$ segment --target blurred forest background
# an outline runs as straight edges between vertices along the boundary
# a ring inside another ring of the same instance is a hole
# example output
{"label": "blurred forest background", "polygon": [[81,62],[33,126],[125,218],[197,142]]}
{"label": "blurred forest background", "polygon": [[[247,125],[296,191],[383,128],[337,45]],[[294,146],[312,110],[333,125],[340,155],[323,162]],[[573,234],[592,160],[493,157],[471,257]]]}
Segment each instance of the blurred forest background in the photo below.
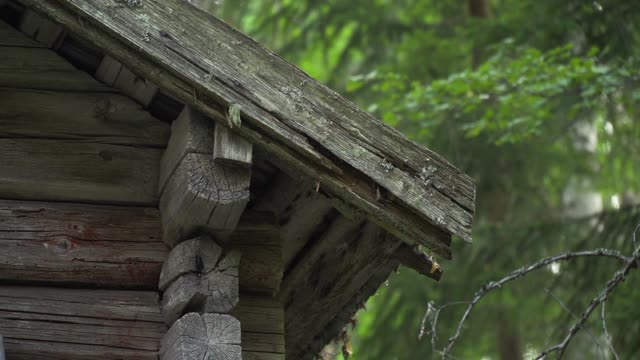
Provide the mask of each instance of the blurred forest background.
{"label": "blurred forest background", "polygon": [[[232,24],[418,142],[439,153],[477,180],[477,210],[473,246],[455,240],[455,260],[442,263],[446,273],[439,284],[402,267],[368,303],[352,333],[353,359],[428,359],[441,357],[432,349],[430,328],[422,339],[417,338],[429,301],[438,306],[455,301],[469,301],[479,287],[539,258],[563,252],[604,247],[632,253],[631,236],[640,216],[640,2],[621,0],[439,0],[196,0],[202,6]],[[465,326],[451,359],[528,359],[562,340],[575,319],[621,264],[609,259],[577,259],[545,268],[490,294],[480,303]],[[640,277],[633,273],[606,300],[606,323],[619,359],[640,359]],[[569,347],[566,359],[615,359],[615,355],[609,350],[598,309]],[[436,349],[444,347],[457,325],[465,306],[451,306],[439,313]],[[327,358],[342,357],[339,344],[323,355]]]}

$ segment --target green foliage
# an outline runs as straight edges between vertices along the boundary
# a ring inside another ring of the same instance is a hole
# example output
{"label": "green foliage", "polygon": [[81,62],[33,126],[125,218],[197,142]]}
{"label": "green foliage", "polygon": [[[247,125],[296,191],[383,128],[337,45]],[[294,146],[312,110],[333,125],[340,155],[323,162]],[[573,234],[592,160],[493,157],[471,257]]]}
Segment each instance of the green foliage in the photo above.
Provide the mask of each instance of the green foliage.
{"label": "green foliage", "polygon": [[[569,250],[608,247],[628,250],[630,233],[640,217],[638,207],[616,208],[610,200],[637,205],[640,191],[640,86],[640,2],[612,0],[555,0],[489,1],[491,18],[471,18],[467,13],[468,0],[327,0],[240,0],[209,2],[209,8],[294,63],[420,143],[440,153],[477,180],[477,204],[473,247],[454,241],[455,260],[446,263],[443,281],[437,284],[403,268],[369,302],[354,333],[354,359],[435,359],[429,337],[418,339],[421,320],[430,300],[438,304],[469,299],[478,287],[540,257]],[[617,265],[607,261],[584,260],[562,265],[558,274],[544,270],[497,292],[483,301],[471,318],[454,355],[461,359],[498,358],[507,333],[519,340],[521,351],[535,352],[558,340],[574,320],[545,290],[579,313]],[[621,360],[638,357],[640,287],[635,274],[607,302],[607,323]],[[566,218],[568,190],[601,193],[605,212],[594,218],[579,220]],[[462,308],[454,306],[439,314],[438,345],[442,347],[458,322]],[[571,349],[573,358],[583,358],[598,351],[588,336]],[[596,319],[589,327],[599,337],[601,329]]]}
{"label": "green foliage", "polygon": [[[373,90],[381,94],[399,94],[387,97],[373,109],[384,109],[382,115],[384,120],[395,125],[403,121],[411,122],[415,129],[412,133],[415,137],[428,139],[430,131],[449,119],[457,120],[458,125],[468,138],[486,134],[497,144],[522,142],[532,136],[547,133],[555,129],[543,129],[543,125],[553,121],[552,127],[566,128],[589,113],[601,111],[607,100],[635,84],[630,74],[637,74],[640,68],[630,64],[600,65],[595,56],[598,52],[595,48],[585,57],[573,55],[573,45],[569,44],[544,52],[531,48],[514,48],[512,39],[508,39],[492,51],[493,55],[476,70],[466,70],[427,84],[422,84],[399,74],[389,74],[382,77],[368,75],[352,77],[347,90],[362,88],[367,81],[372,84]],[[557,117],[559,113],[565,114],[561,118]],[[572,104],[566,104],[569,97]]]}

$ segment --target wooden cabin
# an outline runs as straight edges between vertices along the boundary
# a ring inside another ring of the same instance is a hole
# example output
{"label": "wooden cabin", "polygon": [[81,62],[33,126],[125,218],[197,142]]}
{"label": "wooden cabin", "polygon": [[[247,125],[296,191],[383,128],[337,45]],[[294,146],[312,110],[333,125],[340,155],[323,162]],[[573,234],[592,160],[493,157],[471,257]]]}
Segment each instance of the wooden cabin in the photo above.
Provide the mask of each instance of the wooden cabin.
{"label": "wooden cabin", "polygon": [[183,0],[0,0],[0,330],[7,359],[237,359],[252,360],[311,359],[342,330],[362,304],[401,263],[437,280],[443,270],[422,248],[439,258],[450,259],[452,236],[470,242],[475,192],[473,180],[433,152],[414,143],[232,27]]}

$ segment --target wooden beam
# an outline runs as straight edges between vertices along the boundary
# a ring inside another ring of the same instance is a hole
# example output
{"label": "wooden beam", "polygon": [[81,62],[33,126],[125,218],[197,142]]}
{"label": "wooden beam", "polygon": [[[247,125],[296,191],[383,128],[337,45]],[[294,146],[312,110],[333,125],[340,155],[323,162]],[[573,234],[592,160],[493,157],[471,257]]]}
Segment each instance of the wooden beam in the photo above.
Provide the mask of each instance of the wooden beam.
{"label": "wooden beam", "polygon": [[[154,289],[160,283],[159,287],[164,290],[172,280],[164,276],[160,277],[160,270],[170,251],[160,239],[160,222],[158,210],[151,208],[125,207],[113,206],[0,200],[0,253],[7,255],[0,257],[0,280],[28,282],[87,285],[109,287]],[[277,225],[273,223],[273,216],[257,213],[248,213],[241,220],[230,241],[234,249],[244,253],[239,266],[239,287],[244,291],[275,293],[279,289],[283,273]],[[197,271],[192,266],[170,264],[171,257],[166,264],[169,268],[184,268],[185,273]],[[204,257],[217,257],[220,253],[206,251]],[[179,255],[178,259],[187,258]]]}
{"label": "wooden beam", "polygon": [[162,307],[166,322],[170,325],[188,311],[227,313],[238,303],[239,290],[238,281],[238,268],[240,260],[240,253],[233,251],[226,253],[209,237],[204,235],[182,242],[172,249],[164,265],[160,276],[159,287],[163,294]]}
{"label": "wooden beam", "polygon": [[137,104],[122,95],[109,93],[71,93],[67,92],[18,89],[0,89],[0,138],[12,138],[16,139],[33,138],[45,139],[49,138],[129,146],[162,148],[166,146],[170,133],[170,126],[154,118]]}
{"label": "wooden beam", "polygon": [[57,48],[62,41],[64,34],[62,27],[28,9],[24,13],[20,26],[20,31],[49,48]]}
{"label": "wooden beam", "polygon": [[313,236],[314,232],[323,224],[330,224],[338,214],[334,208],[331,199],[316,190],[312,182],[296,179],[284,173],[280,172],[275,178],[270,181],[268,189],[264,195],[256,201],[256,209],[273,212],[277,217],[280,228],[280,236],[282,244],[282,253],[285,270],[291,263]]}
{"label": "wooden beam", "polygon": [[282,305],[275,299],[269,296],[247,293],[241,293],[239,303],[230,314],[237,318],[241,322],[242,336],[242,350],[243,360],[255,359],[260,360],[264,359],[269,360],[284,360],[285,354],[284,319],[285,315]]}
{"label": "wooden beam", "polygon": [[136,75],[112,57],[106,55],[102,61],[95,74],[96,78],[108,85],[113,87],[121,91],[126,95],[134,99],[145,107],[149,105],[158,89],[154,84]]}
{"label": "wooden beam", "polygon": [[160,360],[199,360],[203,359],[222,360],[242,360],[241,347],[240,348],[241,338],[240,322],[229,315],[188,313],[174,323],[162,340],[160,354]]}
{"label": "wooden beam", "polygon": [[346,327],[351,327],[358,311],[362,309],[364,305],[371,296],[373,296],[380,287],[388,278],[392,272],[398,268],[399,264],[395,259],[390,259],[382,263],[366,282],[341,309],[333,311],[334,315],[332,319],[325,325],[323,330],[314,336],[311,340],[304,344],[306,346],[305,351],[299,353],[300,355],[299,360],[314,360],[316,355],[329,343],[339,337]]}
{"label": "wooden beam", "polygon": [[66,285],[70,284],[88,286],[155,289],[162,264],[168,253],[168,249],[160,239],[160,223],[158,211],[153,208],[124,207],[55,203],[0,200],[0,280],[15,282],[33,282]]}
{"label": "wooden beam", "polygon": [[249,198],[250,168],[231,167],[214,162],[212,154],[213,136],[210,125],[203,116],[186,108],[172,126],[172,133],[167,150],[163,156],[160,174],[160,184],[161,192],[160,209],[163,219],[163,241],[172,246],[202,230],[215,234],[218,240],[222,240],[231,233],[236,226]]}
{"label": "wooden beam", "polygon": [[[316,339],[323,338],[325,330],[333,323],[335,315],[347,306],[354,306],[352,302],[373,275],[383,269],[400,243],[388,238],[384,231],[371,222],[350,220],[340,217],[316,240],[314,244],[288,273],[283,282],[280,299],[285,306],[286,318],[287,358],[306,359],[318,352],[326,343],[311,352],[309,347]],[[341,326],[347,325],[344,321]]]}
{"label": "wooden beam", "polygon": [[0,46],[0,86],[5,88],[20,89],[55,90],[75,92],[115,92],[115,90],[108,87],[94,79],[90,75],[75,68],[71,64],[49,49],[36,47],[22,47]]}
{"label": "wooden beam", "polygon": [[162,193],[170,177],[186,154],[196,153],[199,154],[211,154],[213,147],[213,125],[200,113],[188,106],[185,107],[176,120],[171,124],[171,136],[166,151],[163,155],[161,165],[159,187],[160,192]]}
{"label": "wooden beam", "polygon": [[157,292],[70,289],[60,288],[8,286],[0,285],[0,332],[4,335],[7,359],[52,359],[56,360],[97,359],[157,359],[160,340],[166,329],[161,317]]}
{"label": "wooden beam", "polygon": [[442,275],[443,271],[440,265],[430,256],[426,254],[416,246],[411,246],[403,243],[394,253],[393,256],[404,265],[414,270],[419,273],[435,280],[439,281]]}
{"label": "wooden beam", "polygon": [[[438,155],[416,144],[338,95],[223,22],[181,0],[168,0],[161,3],[149,1],[140,7],[127,6],[113,7],[99,0],[19,0],[24,4],[46,14],[72,31],[88,39],[109,52],[116,59],[186,103],[190,104],[218,121],[226,122],[225,110],[234,105],[242,108],[242,126],[234,130],[292,167],[321,183],[329,192],[366,213],[370,218],[407,243],[420,242],[446,257],[451,257],[447,239],[452,233],[470,242],[475,196],[475,182]],[[392,195],[383,205],[376,194],[384,188]],[[189,21],[174,22],[176,12]]]}
{"label": "wooden beam", "polygon": [[275,222],[275,217],[269,213],[245,212],[231,238],[229,247],[242,253],[239,269],[239,284],[241,291],[256,293],[265,293],[272,297],[279,291],[284,271],[282,256],[282,249],[279,228]]}
{"label": "wooden beam", "polygon": [[251,167],[252,163],[252,143],[240,136],[233,133],[226,127],[216,123],[214,133],[214,141],[213,156],[215,161],[225,165],[236,166]]}
{"label": "wooden beam", "polygon": [[161,149],[105,144],[93,142],[47,139],[0,139],[0,161],[2,168],[0,175],[0,197],[12,199],[58,201],[142,205],[153,205],[157,203],[157,181],[158,167],[162,151]]}

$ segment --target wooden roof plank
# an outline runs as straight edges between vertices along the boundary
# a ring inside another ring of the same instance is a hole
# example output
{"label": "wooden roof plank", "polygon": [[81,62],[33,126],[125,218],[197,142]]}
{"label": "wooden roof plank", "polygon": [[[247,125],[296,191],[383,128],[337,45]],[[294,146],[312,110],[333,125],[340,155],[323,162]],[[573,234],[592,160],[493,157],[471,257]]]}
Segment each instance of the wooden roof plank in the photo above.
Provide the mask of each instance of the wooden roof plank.
{"label": "wooden roof plank", "polygon": [[[317,178],[333,194],[369,214],[372,219],[408,243],[420,242],[447,257],[447,236],[428,229],[425,223],[470,241],[476,187],[472,180],[435,153],[418,145],[310,77],[299,69],[225,23],[182,0],[143,1],[141,6],[129,6],[120,1],[80,0],[19,0],[24,4],[47,14],[72,32],[85,37],[110,52],[117,59],[179,98],[208,114],[224,124],[224,114],[230,105],[241,106],[243,126],[232,129],[255,142],[309,176]],[[383,188],[392,195],[386,203],[380,203],[377,194]]]}

